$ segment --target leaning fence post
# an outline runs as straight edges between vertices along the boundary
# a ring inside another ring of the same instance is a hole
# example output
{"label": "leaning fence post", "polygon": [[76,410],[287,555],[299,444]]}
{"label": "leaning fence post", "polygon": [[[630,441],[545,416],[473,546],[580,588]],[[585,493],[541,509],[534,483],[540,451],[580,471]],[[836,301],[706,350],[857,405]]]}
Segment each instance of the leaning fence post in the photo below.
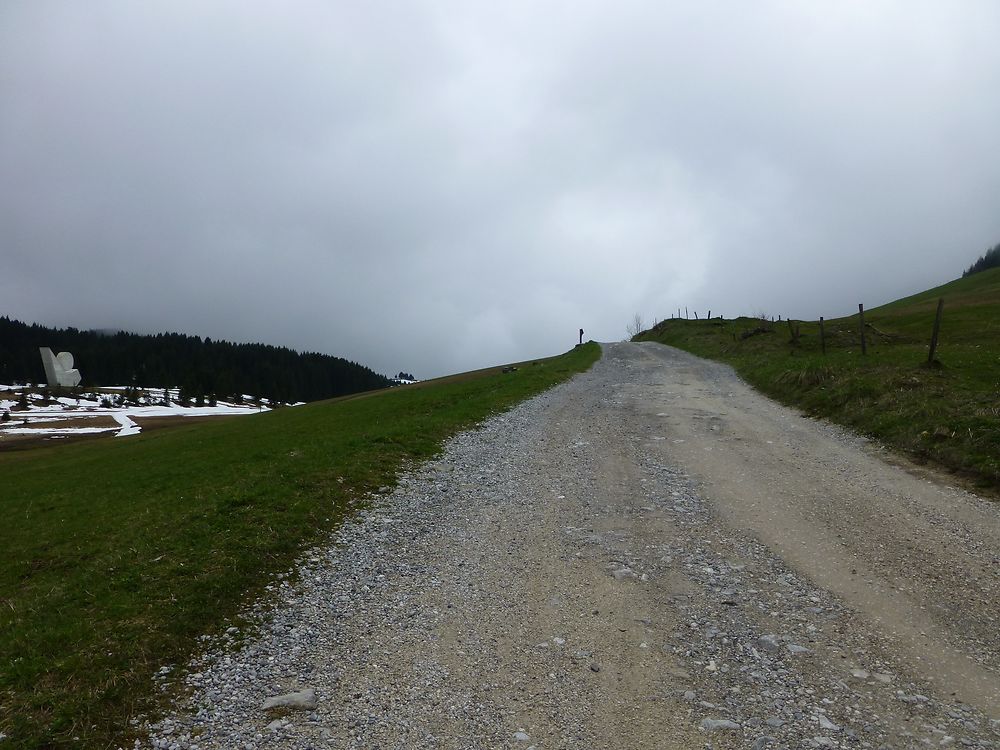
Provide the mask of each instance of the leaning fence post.
{"label": "leaning fence post", "polygon": [[824,356],[826,353],[825,342],[824,319],[821,315],[819,321],[819,326],[821,347],[821,351]]}
{"label": "leaning fence post", "polygon": [[928,360],[928,365],[932,365],[934,361],[938,341],[939,331],[942,315],[944,301],[943,297],[939,298],[932,335]]}
{"label": "leaning fence post", "polygon": [[867,351],[866,343],[863,304],[859,303],[860,327],[862,356],[866,355]]}

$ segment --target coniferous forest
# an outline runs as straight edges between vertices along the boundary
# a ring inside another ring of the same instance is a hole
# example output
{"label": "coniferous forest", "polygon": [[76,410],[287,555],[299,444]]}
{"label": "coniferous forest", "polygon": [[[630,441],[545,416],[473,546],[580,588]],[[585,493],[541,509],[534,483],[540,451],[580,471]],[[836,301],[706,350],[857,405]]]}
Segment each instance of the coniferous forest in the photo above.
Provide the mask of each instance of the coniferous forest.
{"label": "coniferous forest", "polygon": [[989,269],[1000,266],[1000,244],[998,244],[988,250],[974,263],[963,273],[963,277]]}
{"label": "coniferous forest", "polygon": [[82,376],[82,385],[89,387],[132,385],[141,388],[179,387],[187,397],[210,396],[224,397],[247,395],[285,402],[312,401],[390,386],[387,378],[359,364],[341,358],[315,353],[300,353],[286,348],[260,344],[239,344],[174,333],[148,335],[120,332],[109,334],[72,328],[56,329],[17,321],[0,316],[0,383],[11,384],[46,382],[38,347],[48,346],[55,352],[70,351]]}

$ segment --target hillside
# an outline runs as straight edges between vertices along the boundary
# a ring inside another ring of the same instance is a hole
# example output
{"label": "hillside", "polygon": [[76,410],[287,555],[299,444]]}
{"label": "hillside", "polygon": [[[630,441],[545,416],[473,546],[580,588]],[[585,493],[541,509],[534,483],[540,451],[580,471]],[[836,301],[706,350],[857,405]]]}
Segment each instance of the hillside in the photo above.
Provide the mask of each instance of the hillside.
{"label": "hillside", "polygon": [[[990,269],[865,312],[867,356],[862,356],[859,315],[825,321],[826,355],[821,352],[819,321],[772,322],[753,318],[699,320],[669,319],[638,335],[635,340],[656,341],[731,364],[748,382],[774,398],[803,409],[807,413],[849,426],[921,461],[929,461],[967,476],[985,489],[1000,490],[1000,269]],[[935,365],[926,364],[938,298],[945,301]]]}
{"label": "hillside", "polygon": [[0,737],[4,748],[123,747],[129,718],[157,709],[153,677],[163,666],[183,664],[205,634],[221,635],[244,602],[260,597],[307,546],[321,541],[373,493],[386,492],[404,467],[436,454],[448,436],[588,368],[601,354],[593,342],[558,357],[318,403],[137,435],[124,440],[100,440],[0,454],[0,514],[18,521],[0,526]]}
{"label": "hillside", "polygon": [[313,401],[389,386],[389,379],[366,367],[342,358],[315,353],[301,353],[286,348],[259,344],[240,344],[175,333],[144,335],[125,332],[108,333],[71,328],[55,329],[0,317],[0,383],[11,384],[44,382],[44,374],[38,352],[40,346],[72,353],[83,377],[82,385],[91,387],[129,384],[143,388],[179,388],[185,399],[250,395],[282,402]]}

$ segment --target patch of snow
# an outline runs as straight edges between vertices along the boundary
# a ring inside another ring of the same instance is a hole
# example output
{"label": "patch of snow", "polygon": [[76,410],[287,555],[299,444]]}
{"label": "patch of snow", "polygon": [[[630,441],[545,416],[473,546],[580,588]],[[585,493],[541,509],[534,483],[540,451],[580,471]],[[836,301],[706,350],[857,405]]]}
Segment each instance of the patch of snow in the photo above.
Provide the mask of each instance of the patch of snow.
{"label": "patch of snow", "polygon": [[141,431],[141,427],[134,422],[125,413],[117,413],[112,415],[115,420],[121,425],[121,429],[116,433],[116,437],[121,437],[139,434]]}
{"label": "patch of snow", "polygon": [[68,434],[93,434],[114,431],[120,429],[115,427],[89,427],[67,428],[36,428],[20,426],[7,427],[2,430],[2,434],[24,434],[47,435],[58,435],[65,436]]}
{"label": "patch of snow", "polygon": [[[0,435],[8,434],[57,435],[64,436],[117,431],[118,436],[138,434],[142,429],[133,418],[170,417],[203,417],[258,413],[272,410],[266,398],[256,402],[249,396],[244,396],[245,402],[240,404],[219,400],[215,406],[182,406],[178,403],[179,389],[150,389],[147,396],[140,396],[138,404],[102,405],[122,399],[118,392],[126,391],[126,386],[102,388],[100,392],[82,392],[73,397],[61,396],[51,398],[47,404],[41,404],[45,385],[39,386],[0,386],[0,390],[8,390],[8,398],[0,401],[0,412],[9,411],[11,420],[0,424]],[[120,427],[95,427],[77,426],[100,418],[112,418]],[[10,399],[10,391],[27,391],[28,407],[24,409],[18,408],[18,401]],[[162,400],[164,390],[169,394],[169,403],[164,404]],[[44,427],[31,426],[41,422],[50,423]],[[54,423],[70,422],[64,427]]]}

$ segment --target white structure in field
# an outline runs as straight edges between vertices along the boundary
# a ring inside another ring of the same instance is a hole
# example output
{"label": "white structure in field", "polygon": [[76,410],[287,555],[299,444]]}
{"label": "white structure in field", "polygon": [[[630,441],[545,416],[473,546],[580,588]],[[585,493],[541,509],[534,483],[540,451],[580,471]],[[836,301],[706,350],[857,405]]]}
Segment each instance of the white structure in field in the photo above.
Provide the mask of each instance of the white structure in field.
{"label": "white structure in field", "polygon": [[45,371],[47,383],[50,387],[60,386],[71,387],[78,385],[81,381],[81,376],[79,370],[73,368],[74,362],[73,354],[66,352],[60,352],[57,356],[47,347],[40,347],[40,353]]}

